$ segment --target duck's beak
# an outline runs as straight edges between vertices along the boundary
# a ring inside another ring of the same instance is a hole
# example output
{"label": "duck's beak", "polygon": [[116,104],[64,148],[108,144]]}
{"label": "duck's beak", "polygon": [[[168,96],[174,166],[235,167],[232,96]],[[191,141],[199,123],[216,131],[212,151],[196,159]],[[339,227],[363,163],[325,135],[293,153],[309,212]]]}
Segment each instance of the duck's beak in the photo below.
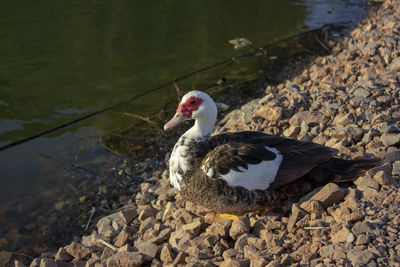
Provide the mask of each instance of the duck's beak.
{"label": "duck's beak", "polygon": [[181,112],[177,112],[171,120],[167,122],[164,126],[164,130],[167,130],[172,128],[178,125],[184,121],[189,119],[188,117],[184,116]]}

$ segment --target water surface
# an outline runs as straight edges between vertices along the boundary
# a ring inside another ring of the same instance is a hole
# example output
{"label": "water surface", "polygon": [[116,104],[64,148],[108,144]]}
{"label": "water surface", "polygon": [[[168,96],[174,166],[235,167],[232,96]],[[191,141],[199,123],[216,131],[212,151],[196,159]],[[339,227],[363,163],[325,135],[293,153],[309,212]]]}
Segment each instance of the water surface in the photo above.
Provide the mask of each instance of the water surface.
{"label": "water surface", "polygon": [[[93,111],[118,103],[139,93],[238,53],[228,41],[237,37],[245,37],[253,43],[252,48],[272,43],[303,31],[322,27],[327,24],[347,25],[358,20],[364,13],[362,6],[366,1],[262,1],[188,1],[149,1],[123,0],[119,1],[45,0],[29,1],[3,0],[0,4],[0,146],[41,132]],[[116,111],[106,113],[68,128],[13,148],[0,152],[0,219],[1,236],[8,236],[12,224],[12,232],[19,232],[27,224],[26,215],[39,216],[42,209],[53,209],[54,204],[62,200],[79,197],[82,180],[75,180],[71,170],[80,165],[90,169],[100,168],[116,156],[103,148],[97,140],[104,134],[124,128],[129,121],[122,113],[129,112],[145,116],[157,112],[165,99],[175,93],[175,89],[170,86],[139,99]],[[199,74],[179,83],[182,88],[196,88],[200,85],[215,83],[221,76],[220,68]],[[234,64],[232,72],[239,73],[244,69],[249,69],[249,65]],[[255,74],[263,66],[252,64]]]}

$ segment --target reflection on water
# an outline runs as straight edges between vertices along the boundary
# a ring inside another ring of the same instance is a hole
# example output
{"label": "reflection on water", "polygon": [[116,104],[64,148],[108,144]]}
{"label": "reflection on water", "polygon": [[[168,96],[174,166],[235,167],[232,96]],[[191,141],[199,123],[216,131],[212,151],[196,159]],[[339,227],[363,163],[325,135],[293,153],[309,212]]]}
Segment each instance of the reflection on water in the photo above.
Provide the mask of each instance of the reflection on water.
{"label": "reflection on water", "polygon": [[[0,7],[0,146],[33,135],[66,122],[83,114],[115,104],[146,90],[218,61],[237,52],[227,41],[237,37],[247,37],[253,44],[253,48],[293,35],[305,29],[313,29],[327,23],[340,23],[358,20],[363,13],[360,5],[366,1],[261,1],[212,1],[106,1],[50,0],[24,1],[2,0]],[[84,194],[83,188],[93,181],[90,177],[85,180],[73,173],[77,166],[89,170],[112,167],[109,161],[117,161],[117,156],[104,150],[98,143],[98,138],[104,133],[129,127],[129,119],[122,115],[125,111],[145,116],[158,110],[165,98],[176,92],[172,86],[144,97],[116,111],[107,113],[71,127],[2,152],[0,158],[0,238],[11,233],[18,235],[26,234],[28,221],[48,215],[47,211],[53,211],[55,203],[78,198]],[[179,83],[181,88],[195,88],[214,83],[223,75],[242,75],[250,71],[257,74],[263,63],[243,60],[234,64],[228,69],[218,68],[197,75]]]}

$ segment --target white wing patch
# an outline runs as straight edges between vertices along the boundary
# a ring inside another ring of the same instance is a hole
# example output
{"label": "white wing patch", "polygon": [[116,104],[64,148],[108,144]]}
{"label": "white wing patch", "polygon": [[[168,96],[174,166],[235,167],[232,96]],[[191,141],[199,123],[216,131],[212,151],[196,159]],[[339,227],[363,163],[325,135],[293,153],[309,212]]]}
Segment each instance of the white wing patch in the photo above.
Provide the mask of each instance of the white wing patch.
{"label": "white wing patch", "polygon": [[277,149],[266,146],[265,148],[272,152],[276,154],[276,158],[271,161],[263,161],[259,164],[248,164],[248,168],[247,170],[241,167],[238,168],[244,172],[239,172],[231,170],[226,174],[221,176],[229,185],[234,186],[241,186],[249,190],[253,190],[257,189],[264,190],[268,188],[270,184],[274,181],[279,168],[282,162],[282,156]]}
{"label": "white wing patch", "polygon": [[181,189],[179,182],[183,180],[182,174],[184,174],[191,169],[191,162],[192,156],[188,154],[189,147],[184,145],[178,145],[179,141],[175,146],[173,151],[171,154],[169,162],[170,168],[170,181],[171,185],[172,185],[180,191]]}

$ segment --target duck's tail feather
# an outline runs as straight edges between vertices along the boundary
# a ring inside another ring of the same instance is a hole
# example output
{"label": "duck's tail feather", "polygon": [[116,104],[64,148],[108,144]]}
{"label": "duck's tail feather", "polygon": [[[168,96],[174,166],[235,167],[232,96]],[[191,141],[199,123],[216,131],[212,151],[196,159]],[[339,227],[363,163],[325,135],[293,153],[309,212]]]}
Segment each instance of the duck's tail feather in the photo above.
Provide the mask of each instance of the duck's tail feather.
{"label": "duck's tail feather", "polygon": [[362,174],[368,170],[378,166],[383,163],[381,159],[363,159],[347,160],[336,158],[332,158],[323,164],[312,169],[309,173],[310,177],[317,182],[324,183],[328,180],[335,182],[350,182],[355,180]]}

